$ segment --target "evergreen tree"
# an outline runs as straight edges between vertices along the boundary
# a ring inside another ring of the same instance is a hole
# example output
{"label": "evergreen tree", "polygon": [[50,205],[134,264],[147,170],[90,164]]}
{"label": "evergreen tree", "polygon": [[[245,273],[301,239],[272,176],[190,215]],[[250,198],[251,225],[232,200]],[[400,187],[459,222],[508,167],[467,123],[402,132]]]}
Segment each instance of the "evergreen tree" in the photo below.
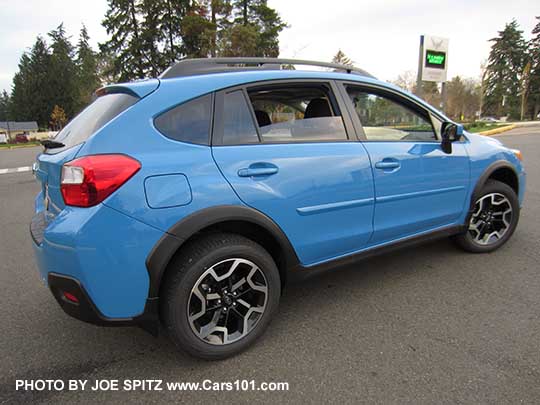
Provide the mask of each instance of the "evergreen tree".
{"label": "evergreen tree", "polygon": [[45,40],[41,37],[37,37],[36,41],[29,53],[24,53],[19,62],[19,71],[14,75],[11,97],[11,102],[10,119],[20,121],[37,121],[39,126],[43,128],[47,127],[50,114],[52,110],[51,100],[53,96],[53,84],[51,72],[51,60],[52,58]]}
{"label": "evergreen tree", "polygon": [[233,0],[233,6],[235,17],[235,21],[234,19],[235,24],[247,26],[250,22],[250,13],[252,6],[253,0]]}
{"label": "evergreen tree", "polygon": [[258,53],[257,56],[270,57],[279,57],[279,33],[288,26],[281,18],[275,9],[268,7],[267,0],[257,0],[253,6],[253,21],[259,33],[257,44]]}
{"label": "evergreen tree", "polygon": [[[32,75],[31,71],[32,67],[31,60],[29,54],[25,52],[20,58],[18,66],[18,72],[14,75],[12,88],[11,107],[11,119],[21,121],[31,119],[38,120],[38,118],[32,118],[31,115],[29,102],[32,93],[37,93],[32,88],[33,80],[31,80]],[[31,51],[34,52],[39,45],[43,45],[45,48],[45,53],[47,52],[45,42],[39,36]],[[38,121],[39,125],[44,121]],[[48,53],[45,54],[49,57]]]}
{"label": "evergreen tree", "polygon": [[221,56],[230,57],[260,56],[257,47],[259,34],[254,26],[250,25],[243,25],[234,25],[223,32],[220,42],[220,52]]}
{"label": "evergreen tree", "polygon": [[173,63],[183,57],[234,56],[250,56],[275,57],[279,55],[279,34],[286,26],[276,11],[266,5],[268,0],[108,0],[108,9],[103,24],[111,38],[100,46],[103,61],[99,65],[100,74],[108,79],[117,78],[121,81],[158,75]]}
{"label": "evergreen tree", "polygon": [[101,84],[105,85],[120,82],[119,74],[114,71],[114,66],[116,58],[113,54],[106,50],[102,50],[98,53],[97,64],[97,75]]}
{"label": "evergreen tree", "polygon": [[216,28],[207,17],[207,13],[208,11],[206,7],[195,4],[182,19],[181,33],[183,44],[183,52],[187,57],[194,58],[201,58],[208,57],[211,53],[212,41]]}
{"label": "evergreen tree", "polygon": [[530,58],[531,66],[529,84],[529,98],[531,106],[530,111],[533,119],[536,119],[540,111],[540,17],[536,16],[538,22],[532,31],[533,36],[530,42]]}
{"label": "evergreen tree", "polygon": [[218,53],[218,42],[221,38],[223,32],[230,28],[232,23],[229,20],[232,10],[232,6],[229,0],[209,0],[210,16],[213,31],[211,35],[210,53],[212,57],[216,57]]}
{"label": "evergreen tree", "polygon": [[76,111],[80,111],[91,102],[93,92],[100,86],[97,69],[97,58],[96,54],[89,45],[89,36],[86,27],[83,25],[80,32],[79,40],[77,46],[77,57],[76,61],[77,69],[77,87],[78,93]]}
{"label": "evergreen tree", "polygon": [[493,44],[490,53],[486,69],[484,87],[484,102],[483,109],[485,113],[500,117],[508,115],[511,118],[515,119],[519,118],[520,112],[521,78],[525,64],[527,47],[525,40],[523,38],[522,31],[518,29],[517,21],[513,20],[512,22],[506,25],[503,31],[499,31],[499,36],[490,40]]}
{"label": "evergreen tree", "polygon": [[52,111],[52,107],[57,104],[63,107],[68,117],[72,117],[78,112],[77,103],[78,105],[79,92],[77,88],[77,67],[74,60],[75,56],[75,51],[66,34],[63,24],[60,24],[57,29],[53,30],[48,34],[51,39],[51,49],[50,66],[47,75],[48,75],[50,96],[52,100],[48,113],[48,117]]}
{"label": "evergreen tree", "polygon": [[[267,0],[234,0],[232,3],[232,13],[235,18],[234,24],[223,30],[221,49],[221,53],[226,56],[246,56],[275,57],[279,56],[279,34],[287,25],[282,20],[278,13],[267,5]],[[241,43],[244,35],[246,43]]]}
{"label": "evergreen tree", "polygon": [[156,41],[161,43],[162,55],[161,67],[163,70],[182,57],[182,38],[180,33],[182,20],[190,8],[190,0],[154,0],[155,5],[156,31],[157,29]]}
{"label": "evergreen tree", "polygon": [[333,63],[341,64],[347,66],[352,66],[353,64],[352,60],[348,57],[347,58],[346,54],[339,49],[335,56],[333,57],[332,62]]}
{"label": "evergreen tree", "polygon": [[141,17],[143,22],[140,29],[140,40],[141,52],[146,56],[143,60],[143,69],[146,76],[155,77],[159,75],[166,67],[165,65],[166,61],[163,54],[159,49],[160,45],[164,38],[164,33],[160,31],[160,16],[162,9],[163,1],[151,0],[142,0],[139,6]]}
{"label": "evergreen tree", "polygon": [[62,23],[56,29],[49,32],[51,42],[49,46],[43,37],[38,36],[35,43],[29,51],[24,53],[20,59],[18,72],[14,75],[10,103],[10,119],[21,121],[37,121],[40,128],[48,128],[55,104],[63,109],[66,119],[70,119],[91,101],[91,94],[99,87],[98,60],[96,55],[89,44],[89,37],[86,27],[82,27],[79,40],[76,49],[71,43]]}
{"label": "evergreen tree", "polygon": [[10,99],[9,95],[6,90],[3,90],[0,94],[0,121],[6,121],[11,120],[10,111]]}
{"label": "evergreen tree", "polygon": [[108,0],[108,9],[102,24],[111,38],[106,42],[100,45],[100,49],[105,53],[113,56],[113,62],[107,74],[112,74],[121,81],[127,81],[139,78],[144,78],[146,75],[147,62],[146,57],[143,53],[143,47],[140,30],[139,12],[139,8],[135,0]]}

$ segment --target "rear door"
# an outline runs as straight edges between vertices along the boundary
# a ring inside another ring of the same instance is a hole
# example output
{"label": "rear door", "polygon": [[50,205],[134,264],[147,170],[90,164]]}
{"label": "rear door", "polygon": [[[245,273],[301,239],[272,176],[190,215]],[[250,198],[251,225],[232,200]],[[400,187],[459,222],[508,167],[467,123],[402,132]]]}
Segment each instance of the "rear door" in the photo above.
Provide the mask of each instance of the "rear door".
{"label": "rear door", "polygon": [[454,224],[462,214],[465,207],[469,181],[469,158],[463,143],[459,142],[453,143],[453,151],[449,154],[442,151],[439,133],[441,122],[420,105],[394,92],[375,87],[346,84],[344,95],[348,99],[352,117],[363,138],[364,145],[372,161],[375,186],[375,200],[374,231],[369,245],[375,245]]}
{"label": "rear door", "polygon": [[347,136],[352,134],[350,121],[343,118],[335,96],[334,83],[311,81],[288,83],[282,82],[223,91],[216,96],[216,109],[213,144],[213,156],[224,175],[244,203],[264,213],[277,223],[290,239],[302,263],[309,265],[359,250],[366,244],[372,234],[373,200],[373,180],[368,156],[362,144]]}

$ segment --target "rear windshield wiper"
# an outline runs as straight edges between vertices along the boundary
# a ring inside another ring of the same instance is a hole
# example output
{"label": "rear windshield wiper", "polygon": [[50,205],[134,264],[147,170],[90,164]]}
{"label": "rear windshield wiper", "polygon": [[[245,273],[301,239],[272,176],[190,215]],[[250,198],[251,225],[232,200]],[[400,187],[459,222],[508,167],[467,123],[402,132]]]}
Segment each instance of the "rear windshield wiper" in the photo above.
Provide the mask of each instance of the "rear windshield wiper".
{"label": "rear windshield wiper", "polygon": [[45,140],[41,140],[40,142],[45,148],[50,149],[56,148],[60,148],[66,146],[62,143],[57,141],[47,139]]}

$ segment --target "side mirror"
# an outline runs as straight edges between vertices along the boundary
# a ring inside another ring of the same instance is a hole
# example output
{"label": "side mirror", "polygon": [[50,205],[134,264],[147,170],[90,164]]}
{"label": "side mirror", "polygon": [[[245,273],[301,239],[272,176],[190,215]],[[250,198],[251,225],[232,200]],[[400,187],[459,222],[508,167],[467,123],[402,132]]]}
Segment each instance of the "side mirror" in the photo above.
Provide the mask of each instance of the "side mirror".
{"label": "side mirror", "polygon": [[463,126],[460,124],[456,124],[452,122],[443,122],[441,130],[442,141],[441,146],[443,151],[448,154],[452,153],[452,142],[460,141],[463,134]]}

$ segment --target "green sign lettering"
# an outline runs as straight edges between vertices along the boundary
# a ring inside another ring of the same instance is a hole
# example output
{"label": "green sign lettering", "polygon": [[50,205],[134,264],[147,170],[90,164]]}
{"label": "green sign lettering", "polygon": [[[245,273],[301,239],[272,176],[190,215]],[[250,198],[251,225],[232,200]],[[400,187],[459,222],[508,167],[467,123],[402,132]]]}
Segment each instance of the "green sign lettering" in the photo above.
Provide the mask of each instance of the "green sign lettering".
{"label": "green sign lettering", "polygon": [[430,50],[426,50],[425,66],[428,67],[432,68],[443,69],[445,68],[446,60],[446,54],[445,52]]}

